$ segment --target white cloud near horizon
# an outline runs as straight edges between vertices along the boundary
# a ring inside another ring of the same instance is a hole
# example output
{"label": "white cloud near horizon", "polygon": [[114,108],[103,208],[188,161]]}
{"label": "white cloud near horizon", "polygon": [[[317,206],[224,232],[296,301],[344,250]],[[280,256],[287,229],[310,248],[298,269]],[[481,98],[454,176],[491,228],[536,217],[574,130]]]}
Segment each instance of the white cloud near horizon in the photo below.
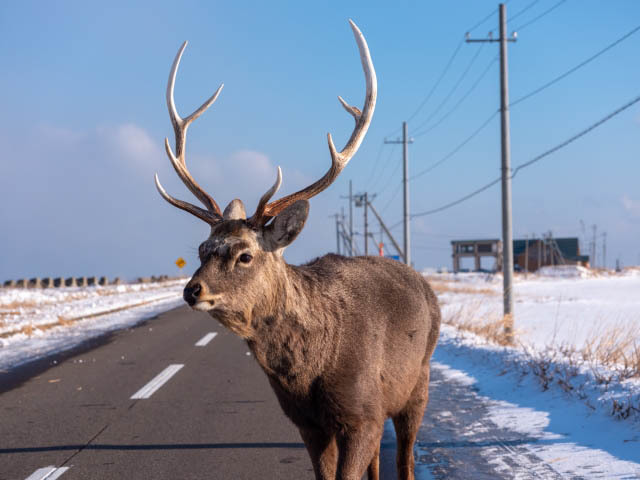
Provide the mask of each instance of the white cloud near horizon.
{"label": "white cloud near horizon", "polygon": [[636,218],[640,218],[640,201],[632,199],[628,194],[624,194],[620,200],[625,211],[633,217]]}
{"label": "white cloud near horizon", "polygon": [[[84,275],[118,275],[127,276],[171,273],[172,260],[182,255],[189,259],[189,268],[195,264],[195,248],[205,237],[208,227],[192,216],[167,204],[154,189],[153,174],[157,171],[167,191],[178,198],[199,204],[177,177],[162,147],[147,130],[132,122],[77,130],[53,125],[42,125],[1,137],[0,141],[8,160],[0,166],[2,180],[0,222],[5,227],[0,238],[0,248],[11,253],[0,267],[0,277]],[[273,183],[276,177],[276,167],[265,153],[244,148],[220,158],[189,151],[187,161],[194,177],[223,207],[234,198],[242,198],[248,214],[252,213],[260,197]],[[313,182],[298,171],[284,170],[283,194],[299,189]],[[300,257],[304,259],[312,256],[303,248]],[[22,142],[15,141],[18,135],[30,139]],[[319,235],[307,236],[314,243]]]}

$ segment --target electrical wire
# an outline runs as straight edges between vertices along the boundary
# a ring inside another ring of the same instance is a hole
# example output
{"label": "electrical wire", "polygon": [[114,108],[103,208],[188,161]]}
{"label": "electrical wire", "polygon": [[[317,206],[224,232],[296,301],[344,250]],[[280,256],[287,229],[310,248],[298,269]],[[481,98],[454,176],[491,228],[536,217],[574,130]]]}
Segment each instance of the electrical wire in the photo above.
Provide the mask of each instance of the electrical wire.
{"label": "electrical wire", "polygon": [[[509,178],[513,179],[519,171],[535,163],[565,147],[587,134],[640,101],[640,96],[638,96],[596,122],[563,142],[550,149],[528,161],[518,166],[513,172]],[[411,215],[411,218],[429,215],[445,210],[461,203],[485,191],[501,181],[500,177],[457,200],[446,204],[437,208]]]}
{"label": "electrical wire", "polygon": [[373,183],[373,185],[377,185],[382,177],[383,179],[384,177],[383,173],[384,174],[387,168],[390,164],[391,159],[396,148],[398,144],[393,143],[395,144],[393,144],[386,162],[382,168],[378,177]]}
{"label": "electrical wire", "polygon": [[471,32],[487,21],[492,17],[494,16],[496,12],[495,8],[494,7],[489,14],[470,28],[466,30],[466,34]]}
{"label": "electrical wire", "polygon": [[491,61],[484,70],[471,87],[449,111],[445,114],[436,122],[429,127],[424,130],[418,132],[413,135],[413,137],[418,137],[424,135],[428,133],[437,127],[447,119],[451,114],[455,112],[460,105],[464,102],[475,89],[486,75],[489,71],[493,64],[497,62],[498,58],[496,55]]}
{"label": "electrical wire", "polygon": [[381,189],[376,192],[379,196],[380,195],[392,184],[392,180],[390,179],[394,178],[403,162],[398,162],[395,169],[394,169],[389,178],[389,179],[382,189]]}
{"label": "electrical wire", "polygon": [[512,173],[511,178],[514,178],[519,171],[539,161],[549,155],[563,148],[572,143],[576,140],[587,134],[636,103],[640,101],[640,96],[638,96],[617,109],[580,132],[561,143],[532,159],[518,166]]}
{"label": "electrical wire", "polygon": [[518,12],[512,16],[508,18],[507,22],[510,22],[514,20],[520,16],[538,3],[539,3],[540,0],[534,0]]}
{"label": "electrical wire", "polygon": [[442,158],[423,170],[414,175],[409,178],[409,181],[412,181],[431,171],[438,166],[445,162],[449,159],[480,133],[485,128],[489,125],[492,120],[498,115],[499,111],[500,110],[496,110],[470,135],[459,144],[452,150]]}
{"label": "electrical wire", "polygon": [[388,228],[389,230],[390,231],[396,228],[402,224],[403,224],[404,220],[405,219],[403,219],[391,225],[392,226]]}
{"label": "electrical wire", "polygon": [[397,187],[392,196],[385,206],[381,211],[381,214],[385,212],[399,193],[402,186],[402,182],[400,182],[400,183]]}
{"label": "electrical wire", "polygon": [[376,156],[376,160],[374,161],[374,165],[372,171],[371,169],[371,174],[368,180],[365,184],[365,185],[369,185],[374,177],[377,170],[384,146],[386,145],[383,141],[380,146],[379,150]]}
{"label": "electrical wire", "polygon": [[411,121],[421,110],[424,106],[429,100],[433,94],[448,71],[461,48],[464,43],[464,38],[458,44],[456,48],[446,64],[444,69],[431,89],[427,95],[422,101],[417,108],[413,113],[407,120],[407,122]]}
{"label": "electrical wire", "polygon": [[418,130],[421,129],[433,119],[441,109],[447,102],[455,92],[466,76],[482,51],[485,45],[486,44],[482,43],[471,60],[466,68],[458,80],[453,87],[449,92],[444,99],[428,117],[428,118],[414,129]]}
{"label": "electrical wire", "polygon": [[561,0],[555,4],[551,7],[536,17],[529,21],[523,24],[515,29],[514,30],[519,32],[523,30],[525,28],[535,23],[550,13],[558,7],[567,1],[568,0]]}
{"label": "electrical wire", "polygon": [[640,30],[640,24],[626,34],[619,38],[579,64],[564,73],[516,100],[510,103],[510,108],[537,94],[573,73],[586,65],[625,40]]}

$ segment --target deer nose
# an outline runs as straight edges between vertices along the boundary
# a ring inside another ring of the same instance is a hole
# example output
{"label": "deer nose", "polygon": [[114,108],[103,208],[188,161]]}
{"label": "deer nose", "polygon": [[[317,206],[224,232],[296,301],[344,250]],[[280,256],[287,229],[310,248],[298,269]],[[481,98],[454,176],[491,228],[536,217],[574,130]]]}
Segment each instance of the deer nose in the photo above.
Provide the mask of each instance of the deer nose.
{"label": "deer nose", "polygon": [[184,288],[183,295],[184,300],[191,306],[196,304],[202,292],[202,286],[199,282],[192,285],[190,283]]}

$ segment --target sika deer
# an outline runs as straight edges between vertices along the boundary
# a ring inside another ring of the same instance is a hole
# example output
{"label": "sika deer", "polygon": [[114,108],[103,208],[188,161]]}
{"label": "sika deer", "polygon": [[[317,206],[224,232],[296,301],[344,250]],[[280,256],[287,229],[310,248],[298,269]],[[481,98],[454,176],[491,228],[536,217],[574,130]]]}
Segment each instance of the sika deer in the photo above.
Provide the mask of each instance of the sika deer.
{"label": "sika deer", "polygon": [[185,164],[185,137],[189,124],[215,101],[222,87],[193,114],[182,120],[174,106],[173,91],[177,68],[186,43],[181,47],[172,66],[167,93],[167,101],[176,139],[175,156],[166,140],[166,151],[179,177],[204,205],[207,210],[169,196],[155,177],[158,191],[170,203],[211,224],[211,235],[198,247],[201,265],[184,289],[184,300],[195,309],[204,311],[245,340],[266,374],[284,412],[298,428],[310,455],[317,479],[360,479],[367,467],[369,479],[378,479],[379,449],[385,418],[392,417],[397,436],[397,465],[400,479],[414,479],[413,445],[428,399],[429,363],[439,334],[440,312],[434,293],[422,276],[403,264],[379,257],[348,258],[330,254],[302,266],[289,266],[282,257],[283,249],[293,242],[304,226],[309,210],[309,199],[324,190],[333,182],[356,152],[368,129],[376,102],[377,81],[365,39],[355,24],[351,22],[366,78],[366,97],[363,112],[338,97],[344,108],[355,117],[356,126],[345,148],[338,153],[329,134],[328,141],[333,165],[322,178],[301,191],[269,203],[281,184],[281,172],[279,167],[275,184],[262,196],[254,214],[247,219],[242,201],[235,199],[222,212],[214,200],[192,178]]}

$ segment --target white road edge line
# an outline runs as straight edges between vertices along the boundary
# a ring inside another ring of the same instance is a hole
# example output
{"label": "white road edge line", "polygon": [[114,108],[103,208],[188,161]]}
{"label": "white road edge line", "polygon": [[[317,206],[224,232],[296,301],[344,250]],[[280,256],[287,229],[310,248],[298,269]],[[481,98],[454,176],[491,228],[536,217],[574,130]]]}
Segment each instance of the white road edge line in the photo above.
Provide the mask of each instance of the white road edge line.
{"label": "white road edge line", "polygon": [[208,333],[195,344],[195,346],[200,347],[204,347],[218,334],[215,332],[212,332]]}
{"label": "white road edge line", "polygon": [[182,364],[174,364],[170,365],[133,395],[129,398],[134,399],[147,399],[161,387],[185,365]]}
{"label": "white road edge line", "polygon": [[49,466],[47,467],[41,468],[36,471],[25,480],[54,480],[58,478],[70,468],[68,467],[63,467],[57,468],[53,466]]}

